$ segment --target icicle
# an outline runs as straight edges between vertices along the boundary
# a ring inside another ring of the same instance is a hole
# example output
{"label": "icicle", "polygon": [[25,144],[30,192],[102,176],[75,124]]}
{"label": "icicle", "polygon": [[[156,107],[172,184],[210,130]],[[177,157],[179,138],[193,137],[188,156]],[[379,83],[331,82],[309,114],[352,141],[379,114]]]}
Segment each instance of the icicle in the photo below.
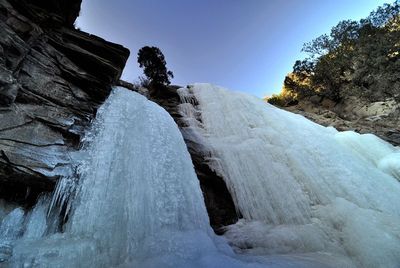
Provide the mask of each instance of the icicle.
{"label": "icicle", "polygon": [[24,239],[35,239],[40,238],[44,236],[47,230],[48,226],[48,217],[47,212],[49,208],[49,205],[51,198],[49,195],[43,195],[39,197],[39,198],[34,208],[30,211],[26,217],[26,227],[23,236]]}
{"label": "icicle", "polygon": [[177,92],[179,95],[182,103],[189,103],[193,105],[197,105],[197,101],[192,91],[192,86],[188,86],[185,88],[181,88],[177,90]]}
{"label": "icicle", "polygon": [[48,209],[47,216],[50,217],[54,214],[62,214],[64,221],[69,214],[71,209],[71,203],[75,193],[78,182],[78,176],[65,176],[58,180]]}

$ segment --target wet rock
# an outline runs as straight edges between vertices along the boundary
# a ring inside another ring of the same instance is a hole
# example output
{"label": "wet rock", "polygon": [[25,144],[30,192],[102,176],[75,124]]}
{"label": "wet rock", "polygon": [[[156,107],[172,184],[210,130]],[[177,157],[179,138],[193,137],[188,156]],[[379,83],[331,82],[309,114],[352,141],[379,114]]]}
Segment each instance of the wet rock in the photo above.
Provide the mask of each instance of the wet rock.
{"label": "wet rock", "polygon": [[6,70],[5,68],[0,66],[0,107],[5,107],[9,106],[14,102],[18,92],[19,86],[17,82],[13,77],[10,71]]}

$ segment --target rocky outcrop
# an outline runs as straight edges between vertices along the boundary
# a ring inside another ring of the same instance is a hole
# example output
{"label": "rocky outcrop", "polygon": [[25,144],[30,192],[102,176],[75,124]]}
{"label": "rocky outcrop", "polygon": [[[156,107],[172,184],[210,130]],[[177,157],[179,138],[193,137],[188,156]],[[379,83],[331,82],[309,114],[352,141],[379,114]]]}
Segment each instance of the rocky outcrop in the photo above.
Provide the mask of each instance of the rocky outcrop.
{"label": "rocky outcrop", "polygon": [[149,92],[147,88],[140,85],[136,85],[125,81],[124,80],[120,80],[115,84],[118,86],[125,88],[129,90],[134,91],[146,97],[147,98],[149,98]]}
{"label": "rocky outcrop", "polygon": [[80,12],[81,4],[82,0],[9,0],[10,3],[22,14],[27,17],[32,21],[36,23],[42,24],[46,24],[47,26],[62,25],[68,27],[72,27],[74,23]]}
{"label": "rocky outcrop", "polygon": [[58,178],[71,172],[70,155],[78,148],[81,137],[99,107],[111,92],[111,86],[119,79],[130,52],[121,46],[106,41],[98,37],[77,30],[71,27],[79,12],[81,0],[64,1],[48,0],[10,1],[0,0],[0,198],[13,199],[14,201],[34,199],[39,192],[52,190]]}
{"label": "rocky outcrop", "polygon": [[165,109],[174,119],[181,131],[192,159],[197,176],[198,177],[203,194],[211,225],[216,233],[219,234],[223,232],[223,227],[237,222],[239,216],[235,208],[232,197],[228,190],[223,178],[213,171],[204,156],[201,143],[199,144],[192,140],[186,135],[184,130],[186,126],[178,109],[178,106],[181,102],[177,90],[180,87],[174,86],[170,86],[166,87],[162,86],[157,86],[149,89],[148,95],[149,99],[155,102]]}
{"label": "rocky outcrop", "polygon": [[324,126],[332,126],[341,131],[352,130],[361,133],[372,133],[389,142],[396,146],[400,146],[400,103],[391,97],[381,101],[373,101],[354,96],[349,96],[338,103],[316,96],[311,97],[302,99],[296,105],[284,107],[285,110],[301,114],[313,121]]}

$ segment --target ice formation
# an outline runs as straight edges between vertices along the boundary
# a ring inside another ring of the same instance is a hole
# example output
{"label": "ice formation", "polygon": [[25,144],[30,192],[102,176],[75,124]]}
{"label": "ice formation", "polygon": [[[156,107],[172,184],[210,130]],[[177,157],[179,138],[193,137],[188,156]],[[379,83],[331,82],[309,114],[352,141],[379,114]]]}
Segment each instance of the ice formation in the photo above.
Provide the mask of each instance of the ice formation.
{"label": "ice formation", "polygon": [[324,261],[333,258],[344,261],[339,267],[353,266],[360,267],[400,267],[400,184],[395,178],[399,178],[400,150],[372,135],[360,135],[353,132],[338,133],[335,129],[318,125],[300,116],[276,108],[254,97],[229,91],[209,84],[196,84],[178,90],[182,101],[180,112],[188,126],[183,130],[185,137],[203,145],[204,153],[214,170],[224,178],[237,207],[245,218],[236,224],[227,228],[226,236],[238,251],[254,255],[277,254],[299,254]]}
{"label": "ice formation", "polygon": [[[86,147],[73,157],[79,164],[80,182],[74,186],[75,181],[68,177],[60,182],[53,198],[46,196],[42,197],[32,211],[26,212],[22,208],[0,207],[3,216],[0,232],[0,265],[7,267],[169,267],[263,267],[281,267],[282,259],[277,257],[258,259],[249,259],[235,255],[224,239],[217,237],[211,229],[200,188],[188,151],[177,126],[167,112],[139,94],[118,88],[111,95],[105,104],[99,109],[97,118],[86,138]],[[58,223],[53,211],[56,206],[66,206],[69,215],[61,233],[57,228]],[[285,263],[297,263],[301,267],[312,267],[314,261],[292,258],[284,258]]]}
{"label": "ice formation", "polygon": [[[400,186],[394,177],[398,175],[398,150],[374,137],[365,146],[364,136],[356,136],[352,133],[342,134],[331,128],[324,128],[296,115],[282,111],[244,94],[234,93],[207,84],[198,84],[191,88],[178,90],[183,101],[179,108],[188,126],[182,130],[186,138],[192,139],[204,146],[204,152],[214,169],[225,178],[236,205],[245,218],[228,228],[225,237],[217,237],[211,230],[200,187],[182,136],[173,120],[166,111],[137,93],[117,88],[101,108],[91,130],[86,137],[84,149],[72,156],[78,164],[79,179],[69,176],[60,181],[53,196],[41,196],[34,208],[29,211],[0,201],[0,267],[11,267],[200,267],[280,267],[312,268],[329,267],[397,267],[400,262]],[[63,219],[57,216],[60,206],[66,215]],[[236,255],[226,240],[240,253]]]}
{"label": "ice formation", "polygon": [[400,149],[382,140],[376,136],[371,134],[360,134],[350,131],[346,131],[344,132],[340,132],[335,135],[335,138],[341,143],[345,145],[355,152],[358,156],[374,165],[383,171],[387,173],[400,180]]}

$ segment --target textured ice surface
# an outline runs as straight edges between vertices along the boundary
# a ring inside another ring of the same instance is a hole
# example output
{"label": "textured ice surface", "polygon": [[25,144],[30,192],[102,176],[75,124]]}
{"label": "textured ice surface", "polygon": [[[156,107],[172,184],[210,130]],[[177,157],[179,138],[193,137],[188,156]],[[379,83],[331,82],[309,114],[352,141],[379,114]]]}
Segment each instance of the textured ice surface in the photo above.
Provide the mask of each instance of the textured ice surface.
{"label": "textured ice surface", "polygon": [[[138,94],[122,89],[116,89],[99,111],[92,129],[86,137],[86,144],[82,151],[72,156],[79,164],[80,182],[68,176],[60,181],[52,199],[44,195],[30,212],[7,205],[0,205],[0,267],[11,267],[200,267],[230,268],[241,267],[313,268],[328,267],[399,267],[400,185],[393,177],[396,164],[396,149],[378,140],[374,148],[375,152],[368,156],[368,146],[361,150],[355,141],[345,142],[334,129],[321,127],[299,116],[279,110],[247,95],[229,92],[209,85],[197,85],[190,90],[181,89],[180,94],[185,103],[180,108],[189,127],[184,130],[191,139],[204,145],[204,153],[217,171],[224,176],[244,219],[228,227],[225,237],[216,237],[210,227],[198,181],[195,175],[190,157],[178,128],[166,111]],[[68,211],[68,221],[61,232],[56,232],[58,223],[54,216],[56,208],[61,206]],[[235,254],[226,239],[239,254]]]}
{"label": "textured ice surface", "polygon": [[11,257],[12,253],[12,248],[14,244],[16,239],[21,236],[23,225],[24,215],[24,211],[20,208],[16,208],[10,212],[2,221],[0,225],[0,262],[7,260]]}
{"label": "textured ice surface", "polygon": [[[120,265],[123,261],[139,263],[156,258],[162,260],[170,258],[172,263],[182,261],[178,256],[188,252],[187,257],[191,254],[201,256],[201,248],[196,248],[197,243],[183,244],[190,238],[195,238],[197,233],[210,234],[208,219],[197,179],[187,150],[177,126],[167,112],[142,96],[122,89],[115,91],[106,104],[100,109],[95,128],[95,137],[83,153],[83,164],[80,171],[82,182],[78,189],[78,201],[73,210],[73,215],[67,231],[77,237],[89,236],[94,240],[102,255],[107,257],[98,264],[105,267]],[[197,235],[199,241],[203,240]],[[199,247],[204,246],[199,242]],[[172,257],[172,253],[178,255]]]}
{"label": "textured ice surface", "polygon": [[[254,97],[229,91],[219,87],[206,84],[196,84],[190,87],[178,90],[183,104],[179,109],[189,126],[184,131],[190,134],[190,138],[204,145],[204,153],[215,170],[223,176],[238,208],[244,217],[242,221],[228,228],[226,236],[237,251],[255,255],[276,254],[318,254],[320,260],[325,260],[328,264],[330,258],[343,261],[339,268],[354,265],[360,267],[400,267],[400,184],[394,177],[398,178],[400,157],[398,149],[372,135],[359,135],[353,132],[339,133],[334,128],[325,128],[297,115],[276,108]],[[350,257],[352,264],[347,261]]]}
{"label": "textured ice surface", "polygon": [[[67,178],[58,185],[51,206],[64,205],[72,200],[69,210],[69,219],[63,233],[50,233],[47,228],[44,235],[43,225],[49,225],[49,221],[43,221],[44,211],[40,204],[27,217],[31,222],[23,236],[15,242],[11,259],[7,264],[12,267],[183,267],[285,267],[292,264],[301,267],[319,267],[313,260],[306,259],[273,257],[265,258],[248,258],[235,255],[224,238],[215,236],[210,226],[199,184],[188,152],[180,132],[173,120],[165,110],[138,94],[122,89],[116,89],[99,111],[92,130],[86,138],[88,143],[80,153],[74,157],[80,164],[79,172],[81,180],[75,188],[74,182]],[[15,212],[22,217],[23,212]]]}
{"label": "textured ice surface", "polygon": [[[9,260],[12,256],[14,246],[19,243],[23,243],[27,240],[41,238],[49,228],[49,222],[52,218],[47,216],[47,210],[50,199],[48,195],[44,195],[39,198],[37,203],[31,211],[27,212],[24,209],[13,204],[8,204],[4,201],[2,201],[3,205],[0,208],[0,214],[6,215],[1,219],[0,217],[0,267],[4,267],[4,262]],[[10,211],[10,207],[14,207],[14,209]]]}
{"label": "textured ice surface", "polygon": [[370,134],[360,134],[350,131],[346,131],[344,132],[340,132],[335,135],[336,139],[342,144],[348,147],[365,160],[373,164],[383,171],[387,173],[400,180],[400,149],[397,147],[395,147],[374,135]]}

